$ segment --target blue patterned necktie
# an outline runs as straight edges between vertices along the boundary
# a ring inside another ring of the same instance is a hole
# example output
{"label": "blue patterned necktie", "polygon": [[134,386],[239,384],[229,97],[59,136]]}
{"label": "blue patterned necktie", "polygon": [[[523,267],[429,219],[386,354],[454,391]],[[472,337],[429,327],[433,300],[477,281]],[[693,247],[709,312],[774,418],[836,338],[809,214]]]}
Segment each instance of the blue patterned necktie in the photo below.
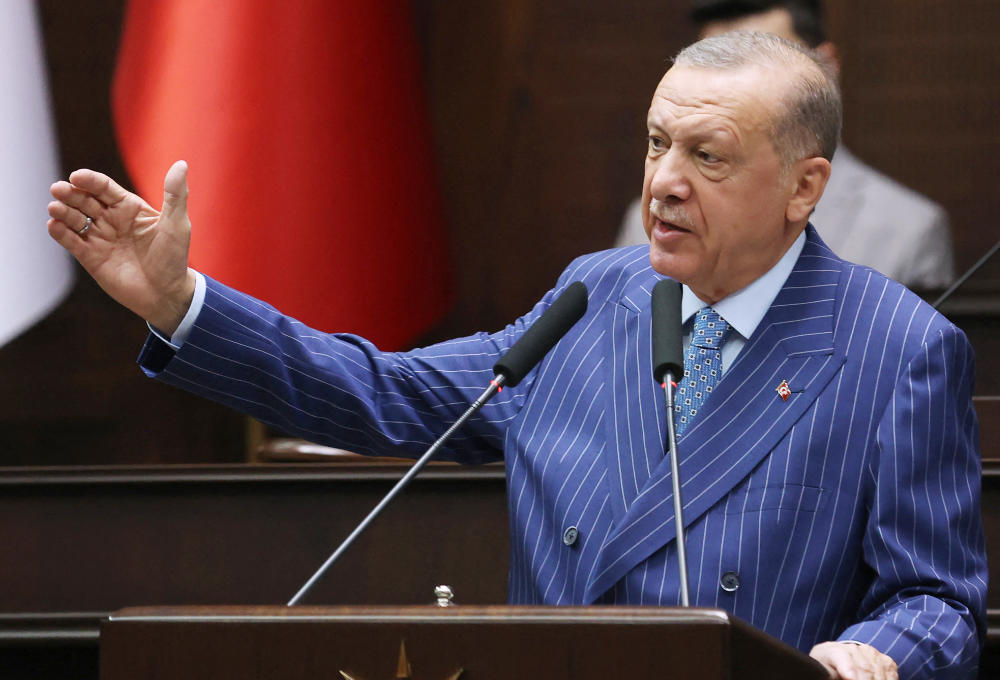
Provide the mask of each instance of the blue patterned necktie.
{"label": "blue patterned necktie", "polygon": [[678,436],[686,430],[708,397],[721,379],[722,369],[721,349],[732,327],[710,307],[706,306],[697,313],[684,363],[684,375],[678,386],[675,407],[676,424],[675,431]]}

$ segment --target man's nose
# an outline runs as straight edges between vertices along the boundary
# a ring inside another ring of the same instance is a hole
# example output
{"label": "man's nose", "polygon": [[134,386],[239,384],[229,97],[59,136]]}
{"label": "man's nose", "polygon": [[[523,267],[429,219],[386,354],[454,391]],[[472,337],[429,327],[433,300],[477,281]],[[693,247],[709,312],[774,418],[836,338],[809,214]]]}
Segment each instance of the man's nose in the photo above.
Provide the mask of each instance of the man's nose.
{"label": "man's nose", "polygon": [[671,199],[683,201],[688,199],[691,194],[691,187],[688,175],[690,170],[689,166],[678,149],[674,147],[654,161],[653,175],[650,186],[651,196],[661,201],[667,201]]}

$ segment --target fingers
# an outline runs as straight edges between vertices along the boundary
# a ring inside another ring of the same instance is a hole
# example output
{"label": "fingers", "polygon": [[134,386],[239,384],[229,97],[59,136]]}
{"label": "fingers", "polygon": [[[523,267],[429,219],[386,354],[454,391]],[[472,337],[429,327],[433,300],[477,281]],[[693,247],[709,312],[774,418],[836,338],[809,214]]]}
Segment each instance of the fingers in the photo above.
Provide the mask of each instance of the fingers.
{"label": "fingers", "polygon": [[832,678],[846,680],[898,680],[897,666],[892,658],[865,644],[833,642],[827,642],[814,646],[809,655],[824,665]]}
{"label": "fingers", "polygon": [[188,193],[186,178],[188,167],[185,161],[179,160],[174,163],[166,174],[164,182],[164,201],[161,213],[170,220],[185,216]]}
{"label": "fingers", "polygon": [[69,183],[78,189],[91,195],[104,206],[113,206],[127,198],[130,194],[107,175],[88,169],[79,169],[70,174]]}
{"label": "fingers", "polygon": [[77,234],[73,232],[72,228],[68,226],[63,222],[54,218],[50,218],[47,223],[49,235],[79,261],[83,256],[86,245],[86,241]]}
{"label": "fingers", "polygon": [[[60,181],[53,184],[50,189],[50,193],[59,202],[74,209],[84,216],[78,221],[82,222],[86,216],[97,217],[103,214],[104,205],[90,193],[65,181]],[[57,219],[63,219],[62,215],[53,213],[51,203],[48,210],[51,216]],[[65,221],[72,227],[75,222]]]}
{"label": "fingers", "polygon": [[48,212],[53,221],[59,222],[69,230],[75,232],[79,238],[94,234],[98,231],[96,218],[76,208],[71,207],[65,203],[58,201],[54,201],[48,204]]}

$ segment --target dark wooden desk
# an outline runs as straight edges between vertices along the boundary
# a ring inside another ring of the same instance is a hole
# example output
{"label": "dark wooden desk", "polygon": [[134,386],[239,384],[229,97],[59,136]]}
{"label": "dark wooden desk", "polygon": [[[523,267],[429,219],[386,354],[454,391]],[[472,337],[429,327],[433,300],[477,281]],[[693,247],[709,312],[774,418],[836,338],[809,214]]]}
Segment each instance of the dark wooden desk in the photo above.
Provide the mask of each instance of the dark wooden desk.
{"label": "dark wooden desk", "polygon": [[718,609],[639,607],[466,607],[220,607],[134,608],[115,613],[101,628],[101,680],[215,680],[222,677],[249,680],[312,680],[316,678],[429,678],[455,680],[509,680],[513,678],[544,678],[548,680],[605,680],[609,678],[676,678],[680,680],[823,680],[829,676],[818,662]]}
{"label": "dark wooden desk", "polygon": [[[0,664],[5,678],[95,677],[98,622],[114,610],[130,605],[233,604],[284,604],[404,472],[408,464],[375,461],[363,463],[152,467],[0,468],[0,528],[4,555],[0,568]],[[451,585],[459,603],[498,604],[505,602],[508,544],[503,467],[431,464],[321,581],[306,602],[322,604],[426,604],[434,601],[433,588],[440,583]]]}

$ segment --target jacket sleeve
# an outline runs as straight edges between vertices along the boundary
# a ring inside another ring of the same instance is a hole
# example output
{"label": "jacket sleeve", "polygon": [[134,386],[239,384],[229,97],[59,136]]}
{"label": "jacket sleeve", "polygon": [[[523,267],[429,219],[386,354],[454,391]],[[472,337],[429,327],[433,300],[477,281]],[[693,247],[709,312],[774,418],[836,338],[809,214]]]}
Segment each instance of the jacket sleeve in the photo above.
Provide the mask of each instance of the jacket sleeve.
{"label": "jacket sleeve", "polygon": [[971,399],[974,364],[972,351],[963,334],[951,325],[934,331],[903,370],[877,427],[875,455],[869,469],[872,491],[864,544],[865,566],[873,572],[873,580],[861,604],[858,623],[848,628],[839,639],[866,642],[894,658],[900,668],[899,678],[974,678],[985,633],[986,555],[980,512],[980,465],[977,422]]}
{"label": "jacket sleeve", "polygon": [[[148,375],[239,410],[295,436],[364,454],[415,456],[423,452],[486,389],[493,378],[492,365],[547,307],[559,290],[552,290],[527,314],[498,333],[482,333],[405,353],[381,352],[371,343],[355,335],[322,333],[282,314],[267,304],[208,279],[204,305],[185,343],[177,352],[154,336],[149,337],[138,361]],[[504,389],[455,435],[441,457],[471,463],[500,459],[506,425],[516,416],[533,384],[534,371],[515,388]]]}

